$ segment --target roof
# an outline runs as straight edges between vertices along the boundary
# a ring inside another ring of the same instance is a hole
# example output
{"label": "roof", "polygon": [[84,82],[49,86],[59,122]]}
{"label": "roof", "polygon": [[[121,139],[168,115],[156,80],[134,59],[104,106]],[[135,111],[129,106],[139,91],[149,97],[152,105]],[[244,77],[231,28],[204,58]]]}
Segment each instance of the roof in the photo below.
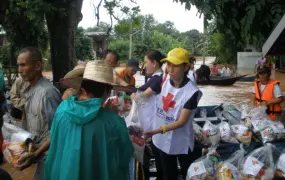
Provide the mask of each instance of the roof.
{"label": "roof", "polygon": [[270,55],[285,55],[285,14],[273,31],[264,44],[262,48],[262,52],[263,56]]}
{"label": "roof", "polygon": [[108,34],[105,32],[87,32],[86,35],[89,36],[93,37],[94,36],[105,36]]}

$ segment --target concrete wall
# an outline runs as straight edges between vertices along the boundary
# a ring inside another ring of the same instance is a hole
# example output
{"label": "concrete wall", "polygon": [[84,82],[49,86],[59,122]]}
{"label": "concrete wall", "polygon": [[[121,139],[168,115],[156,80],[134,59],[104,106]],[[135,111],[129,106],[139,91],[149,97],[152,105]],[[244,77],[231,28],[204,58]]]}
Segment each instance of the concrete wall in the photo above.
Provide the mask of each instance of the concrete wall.
{"label": "concrete wall", "polygon": [[255,62],[256,64],[257,59],[261,57],[261,52],[238,52],[237,55],[237,67],[241,69],[250,69],[255,67]]}
{"label": "concrete wall", "polygon": [[246,47],[244,49],[245,53],[246,51],[247,50],[251,50],[251,52],[257,52],[257,50],[255,46],[253,45],[248,45],[250,44],[246,45]]}

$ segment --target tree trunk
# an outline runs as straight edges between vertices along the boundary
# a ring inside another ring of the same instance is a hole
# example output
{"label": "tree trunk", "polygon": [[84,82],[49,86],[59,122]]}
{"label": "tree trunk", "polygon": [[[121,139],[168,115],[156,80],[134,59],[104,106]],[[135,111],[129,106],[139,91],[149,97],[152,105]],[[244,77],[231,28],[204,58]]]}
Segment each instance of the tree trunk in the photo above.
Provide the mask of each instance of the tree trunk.
{"label": "tree trunk", "polygon": [[65,9],[65,12],[55,11],[49,14],[46,14],[47,24],[49,32],[50,38],[50,44],[51,60],[53,76],[53,83],[59,82],[60,79],[64,77],[65,74],[73,68],[76,62],[75,45],[75,32],[78,24],[82,18],[81,10],[82,2],[84,0],[76,0],[68,1],[64,0],[60,0],[55,3],[52,3],[52,5],[60,9]]}

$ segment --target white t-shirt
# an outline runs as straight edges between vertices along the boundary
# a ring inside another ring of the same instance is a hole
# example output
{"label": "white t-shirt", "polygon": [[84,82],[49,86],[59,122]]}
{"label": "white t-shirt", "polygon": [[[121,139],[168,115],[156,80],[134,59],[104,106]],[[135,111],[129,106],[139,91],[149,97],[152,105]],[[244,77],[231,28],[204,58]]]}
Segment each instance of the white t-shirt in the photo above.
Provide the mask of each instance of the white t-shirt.
{"label": "white t-shirt", "polygon": [[224,77],[226,77],[231,76],[231,72],[230,68],[228,68],[224,67],[221,72],[221,76]]}
{"label": "white t-shirt", "polygon": [[191,68],[188,72],[187,76],[196,86],[196,81],[195,74],[194,70],[191,70]]}
{"label": "white t-shirt", "polygon": [[[277,98],[284,96],[283,95],[283,93],[279,85],[277,84],[275,84],[273,89],[274,93],[274,97]],[[264,90],[266,86],[267,85],[263,85],[261,84],[259,88],[261,92],[261,95]],[[252,91],[255,95],[255,89],[253,86],[253,91]]]}

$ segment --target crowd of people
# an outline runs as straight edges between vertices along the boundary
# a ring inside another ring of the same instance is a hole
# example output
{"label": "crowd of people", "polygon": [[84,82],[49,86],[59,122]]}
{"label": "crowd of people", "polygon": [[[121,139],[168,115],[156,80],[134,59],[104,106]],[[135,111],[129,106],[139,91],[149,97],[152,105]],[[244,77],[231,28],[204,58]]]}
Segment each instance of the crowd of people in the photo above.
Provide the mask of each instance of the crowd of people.
{"label": "crowd of people", "polygon": [[[20,51],[17,61],[20,76],[13,85],[11,92],[11,101],[14,108],[21,112],[17,117],[21,120],[23,128],[35,136],[34,143],[37,150],[24,160],[19,159],[16,169],[23,170],[36,163],[34,180],[77,180],[81,179],[88,180],[126,180],[130,178],[129,164],[133,156],[133,148],[124,118],[120,117],[117,109],[108,98],[113,87],[135,87],[135,74],[140,70],[139,61],[131,58],[123,69],[116,69],[119,59],[118,52],[111,50],[107,50],[102,60],[90,61],[78,65],[61,80],[61,84],[67,89],[62,93],[42,76],[42,63],[43,59],[40,50],[34,47],[27,47]],[[149,141],[154,154],[157,171],[157,180],[173,180],[178,179],[177,160],[180,164],[182,176],[185,180],[189,165],[202,155],[201,151],[194,151],[194,134],[192,122],[202,94],[196,84],[197,73],[193,70],[196,61],[188,51],[182,48],[175,48],[165,56],[157,50],[149,50],[144,57],[145,74],[148,78],[144,85],[140,86],[132,94],[128,92],[122,94],[136,102],[142,95],[146,102],[138,110],[138,120],[143,121],[144,139]],[[283,100],[282,92],[277,81],[270,80],[270,73],[267,67],[259,67],[257,71],[258,78],[254,86],[254,102],[256,106],[267,105],[270,117],[275,120],[281,109],[280,104]],[[228,73],[226,68],[222,74]]]}

